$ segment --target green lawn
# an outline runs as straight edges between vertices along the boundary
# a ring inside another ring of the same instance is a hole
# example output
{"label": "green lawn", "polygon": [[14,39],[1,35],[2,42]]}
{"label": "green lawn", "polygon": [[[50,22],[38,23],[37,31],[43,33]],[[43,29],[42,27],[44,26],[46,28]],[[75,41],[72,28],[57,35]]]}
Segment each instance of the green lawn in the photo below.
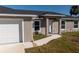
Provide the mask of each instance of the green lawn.
{"label": "green lawn", "polygon": [[38,47],[31,48],[27,49],[25,49],[26,52],[31,53],[50,53],[55,52],[53,53],[58,52],[64,53],[65,51],[66,53],[69,52],[79,52],[79,32],[65,32],[67,33],[63,33],[61,38],[59,38],[56,40],[54,40],[45,45]]}

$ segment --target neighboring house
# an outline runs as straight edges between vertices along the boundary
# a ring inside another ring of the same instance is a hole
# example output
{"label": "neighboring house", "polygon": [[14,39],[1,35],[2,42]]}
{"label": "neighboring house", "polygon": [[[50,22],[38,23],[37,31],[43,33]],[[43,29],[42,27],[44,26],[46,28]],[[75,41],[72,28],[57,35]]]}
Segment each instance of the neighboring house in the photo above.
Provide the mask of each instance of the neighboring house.
{"label": "neighboring house", "polygon": [[23,10],[17,10],[1,6],[0,7],[0,44],[9,43],[25,42],[32,41],[33,39],[33,35],[35,32],[39,32],[40,33],[49,36],[47,35],[57,34],[61,34],[62,32],[73,31],[79,31],[79,17],[70,17],[63,14],[53,12],[39,11]]}

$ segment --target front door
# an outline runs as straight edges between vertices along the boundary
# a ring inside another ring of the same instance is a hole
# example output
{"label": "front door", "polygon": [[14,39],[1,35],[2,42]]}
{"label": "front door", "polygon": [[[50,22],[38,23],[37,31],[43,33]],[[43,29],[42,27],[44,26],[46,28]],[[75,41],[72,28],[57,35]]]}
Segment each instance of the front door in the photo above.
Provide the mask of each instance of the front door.
{"label": "front door", "polygon": [[53,21],[53,23],[52,28],[53,26],[52,31],[53,34],[58,34],[58,30],[59,26],[58,28],[59,24],[58,26],[58,21]]}

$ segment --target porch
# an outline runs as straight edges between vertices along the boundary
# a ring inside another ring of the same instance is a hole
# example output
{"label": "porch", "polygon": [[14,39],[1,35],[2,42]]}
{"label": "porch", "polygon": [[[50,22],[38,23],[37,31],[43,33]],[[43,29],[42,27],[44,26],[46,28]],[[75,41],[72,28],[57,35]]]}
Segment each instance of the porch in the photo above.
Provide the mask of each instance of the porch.
{"label": "porch", "polygon": [[60,17],[56,16],[58,17],[52,17],[48,16],[50,17],[46,17],[35,19],[34,18],[33,27],[33,33],[37,32],[43,34],[47,36],[49,36],[53,34],[60,34],[60,19],[59,21]]}
{"label": "porch", "polygon": [[47,18],[46,19],[46,27],[45,32],[47,36],[54,34],[60,34],[60,20],[59,19],[61,18],[57,17],[49,17]]}

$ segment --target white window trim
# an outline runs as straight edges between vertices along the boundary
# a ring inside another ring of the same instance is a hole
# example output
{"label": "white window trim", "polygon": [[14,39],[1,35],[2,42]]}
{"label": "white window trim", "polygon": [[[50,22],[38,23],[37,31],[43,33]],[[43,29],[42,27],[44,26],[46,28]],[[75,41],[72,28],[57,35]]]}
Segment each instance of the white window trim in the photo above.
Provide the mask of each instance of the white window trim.
{"label": "white window trim", "polygon": [[[39,21],[39,26],[40,30],[37,31],[40,32],[41,32],[41,20],[34,20],[34,22],[35,24],[35,21]],[[35,29],[35,25],[33,24],[34,28]],[[35,32],[35,30],[33,31]]]}
{"label": "white window trim", "polygon": [[[73,27],[73,29],[78,29],[78,28],[75,28]],[[77,24],[76,25],[78,25],[79,26],[78,24],[79,24],[79,23]],[[74,24],[75,25],[75,24]]]}
{"label": "white window trim", "polygon": [[[61,28],[62,24],[60,26],[61,30],[65,30],[66,28],[66,20],[65,22],[65,28],[63,29]],[[60,23],[63,21],[65,20],[60,20],[62,21]]]}
{"label": "white window trim", "polygon": [[74,30],[79,29],[79,28],[75,28],[73,27]]}

